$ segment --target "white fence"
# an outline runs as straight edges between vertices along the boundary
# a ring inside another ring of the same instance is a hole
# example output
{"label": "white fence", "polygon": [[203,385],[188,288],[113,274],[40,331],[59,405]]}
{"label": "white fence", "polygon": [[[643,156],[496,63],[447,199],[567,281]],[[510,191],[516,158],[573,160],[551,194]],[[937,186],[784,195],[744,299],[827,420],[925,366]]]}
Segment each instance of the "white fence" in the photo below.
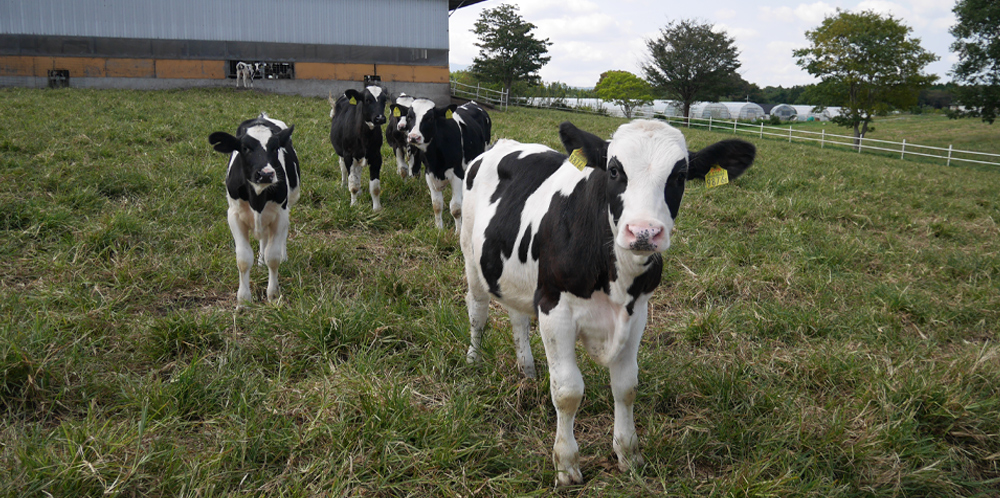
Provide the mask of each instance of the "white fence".
{"label": "white fence", "polygon": [[[706,119],[672,116],[670,112],[661,112],[655,105],[651,108],[639,109],[633,114],[633,118],[660,118],[672,123],[680,123],[688,127],[701,127],[716,131],[726,131],[771,138],[786,139],[790,142],[794,141],[818,143],[820,148],[831,147],[847,148],[859,152],[879,152],[899,154],[900,159],[915,159],[919,157],[939,160],[949,166],[954,162],[1000,166],[1000,155],[995,154],[955,149],[950,145],[946,148],[909,143],[904,138],[903,143],[862,137],[860,139],[850,136],[826,133],[825,129],[819,132],[796,129],[792,126],[784,127],[767,126],[762,122],[757,123],[732,120]],[[621,114],[610,112],[605,106],[597,106],[593,109],[588,107],[573,110],[582,113]],[[543,105],[529,105],[536,102],[527,102],[530,107],[546,107]],[[565,99],[569,101],[579,99]]]}
{"label": "white fence", "polygon": [[902,159],[921,157],[941,160],[947,165],[956,162],[1000,166],[1000,154],[995,154],[954,149],[951,145],[945,148],[908,143],[905,139],[901,142],[883,140],[826,133],[825,129],[819,132],[796,129],[792,126],[784,127],[767,126],[762,122],[757,124],[735,120],[721,120],[690,118],[676,118],[666,117],[667,122],[679,123],[689,127],[703,127],[710,130],[727,131],[757,136],[761,138],[767,137],[785,139],[792,141],[819,143],[821,149],[830,146],[846,148],[858,151],[896,153]]}
{"label": "white fence", "polygon": [[498,91],[478,86],[473,86],[461,83],[450,79],[451,93],[454,96],[465,98],[481,103],[486,103],[500,110],[506,110],[508,106],[509,96],[507,91]]}

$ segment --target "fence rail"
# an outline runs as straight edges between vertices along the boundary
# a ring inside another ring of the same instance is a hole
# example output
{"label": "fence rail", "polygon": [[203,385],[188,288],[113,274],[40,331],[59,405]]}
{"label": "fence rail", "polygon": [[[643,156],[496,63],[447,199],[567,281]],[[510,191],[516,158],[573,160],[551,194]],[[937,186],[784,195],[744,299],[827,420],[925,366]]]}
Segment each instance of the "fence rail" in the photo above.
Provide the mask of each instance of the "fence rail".
{"label": "fence rail", "polygon": [[479,86],[473,86],[461,83],[455,80],[450,80],[451,94],[454,96],[465,98],[481,103],[487,103],[500,110],[506,110],[508,106],[509,96],[507,91],[499,91]]}
{"label": "fence rail", "polygon": [[[1000,154],[996,154],[955,149],[951,144],[947,148],[910,143],[905,140],[898,142],[861,137],[857,139],[851,136],[828,133],[824,130],[819,132],[796,129],[792,126],[785,127],[769,126],[761,122],[742,122],[737,119],[690,118],[671,116],[640,110],[633,114],[633,118],[658,118],[673,123],[679,123],[687,127],[702,127],[714,131],[729,131],[735,134],[742,133],[763,138],[786,139],[790,141],[818,143],[821,149],[829,146],[849,149],[858,152],[878,152],[898,154],[900,159],[928,158],[941,161],[949,167],[953,162],[996,166],[1000,166]],[[569,110],[573,112],[609,114],[606,109],[596,112],[591,109],[569,109],[560,106],[559,110]],[[530,107],[545,107],[522,104],[518,98],[513,103]]]}

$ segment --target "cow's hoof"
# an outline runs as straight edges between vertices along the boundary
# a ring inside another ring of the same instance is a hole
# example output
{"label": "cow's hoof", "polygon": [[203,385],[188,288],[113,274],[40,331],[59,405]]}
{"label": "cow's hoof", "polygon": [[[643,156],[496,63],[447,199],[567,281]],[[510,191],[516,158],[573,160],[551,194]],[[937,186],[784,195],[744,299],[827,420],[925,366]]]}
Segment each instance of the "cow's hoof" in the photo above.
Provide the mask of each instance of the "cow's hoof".
{"label": "cow's hoof", "polygon": [[563,487],[583,484],[583,479],[581,471],[578,467],[575,467],[563,470],[557,470],[557,473],[555,483],[555,487]]}

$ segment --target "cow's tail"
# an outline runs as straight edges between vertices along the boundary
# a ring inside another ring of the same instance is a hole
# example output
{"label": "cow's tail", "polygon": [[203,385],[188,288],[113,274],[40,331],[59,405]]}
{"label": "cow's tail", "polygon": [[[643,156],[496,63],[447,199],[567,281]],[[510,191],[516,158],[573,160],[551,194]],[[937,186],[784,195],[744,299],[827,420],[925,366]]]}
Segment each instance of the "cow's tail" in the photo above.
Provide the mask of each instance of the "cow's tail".
{"label": "cow's tail", "polygon": [[335,115],[336,109],[336,102],[337,100],[332,97],[332,90],[331,90],[328,97],[328,101],[331,106],[330,116],[332,119]]}

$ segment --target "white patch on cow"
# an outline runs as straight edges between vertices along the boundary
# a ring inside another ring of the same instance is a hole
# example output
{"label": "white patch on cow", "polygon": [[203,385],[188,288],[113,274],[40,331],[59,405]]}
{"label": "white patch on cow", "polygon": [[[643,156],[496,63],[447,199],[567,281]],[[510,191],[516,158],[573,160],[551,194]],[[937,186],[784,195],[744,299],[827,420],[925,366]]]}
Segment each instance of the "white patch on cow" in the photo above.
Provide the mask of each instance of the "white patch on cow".
{"label": "white patch on cow", "polygon": [[381,87],[375,86],[369,86],[365,88],[372,94],[372,96],[377,100],[381,95],[382,91],[383,91]]}

